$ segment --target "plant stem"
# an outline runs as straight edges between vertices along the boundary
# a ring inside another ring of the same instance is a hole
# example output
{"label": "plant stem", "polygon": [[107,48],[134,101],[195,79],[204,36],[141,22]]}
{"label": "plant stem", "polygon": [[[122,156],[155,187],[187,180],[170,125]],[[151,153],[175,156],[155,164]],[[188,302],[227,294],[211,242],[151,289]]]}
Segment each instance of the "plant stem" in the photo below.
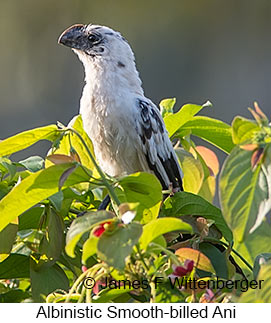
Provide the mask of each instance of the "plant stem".
{"label": "plant stem", "polygon": [[97,163],[89,148],[82,137],[75,129],[69,128],[68,128],[69,130],[78,136],[85,148],[91,160],[98,172],[104,184],[104,185],[107,189],[109,194],[114,201],[119,207],[120,203],[120,202],[112,187],[107,180],[105,175]]}
{"label": "plant stem", "polygon": [[65,298],[65,303],[68,303],[73,293],[76,289],[85,276],[88,274],[87,271],[83,273],[76,279],[76,280],[69,292],[66,299]]}
{"label": "plant stem", "polygon": [[136,245],[136,248],[139,255],[140,259],[142,262],[144,268],[146,272],[147,274],[149,270],[149,269],[145,261],[144,257],[143,257],[140,249],[138,245]]}
{"label": "plant stem", "polygon": [[243,258],[243,256],[238,253],[235,249],[231,249],[233,253],[235,253],[244,263],[244,265],[245,263],[247,267],[252,271],[253,271],[253,267],[247,262],[245,258]]}
{"label": "plant stem", "polygon": [[156,293],[155,287],[155,283],[152,281],[150,283],[151,292],[151,296],[150,303],[155,303]]}

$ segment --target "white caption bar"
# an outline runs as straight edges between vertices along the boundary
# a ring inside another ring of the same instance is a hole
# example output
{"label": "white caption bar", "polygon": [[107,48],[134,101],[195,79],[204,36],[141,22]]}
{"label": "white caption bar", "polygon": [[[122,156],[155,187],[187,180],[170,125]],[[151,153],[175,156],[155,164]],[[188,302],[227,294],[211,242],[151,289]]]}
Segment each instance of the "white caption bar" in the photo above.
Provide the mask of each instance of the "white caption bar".
{"label": "white caption bar", "polygon": [[116,304],[112,303],[108,304],[47,304],[27,303],[25,304],[0,304],[1,321],[6,322],[7,320],[12,322],[17,320],[21,323],[53,321],[61,322],[63,319],[66,322],[85,322],[89,319],[89,322],[121,322],[134,321],[139,319],[144,321],[149,320],[158,321],[162,320],[176,322],[180,320],[187,322],[216,321],[223,319],[223,322],[246,322],[254,320],[258,321],[270,316],[271,304],[185,304],[181,303],[163,304]]}

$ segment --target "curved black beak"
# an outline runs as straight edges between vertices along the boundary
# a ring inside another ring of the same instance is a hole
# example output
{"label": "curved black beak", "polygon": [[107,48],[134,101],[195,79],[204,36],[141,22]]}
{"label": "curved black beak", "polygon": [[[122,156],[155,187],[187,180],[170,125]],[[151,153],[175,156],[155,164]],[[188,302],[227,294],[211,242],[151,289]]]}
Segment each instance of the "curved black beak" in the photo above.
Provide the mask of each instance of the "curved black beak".
{"label": "curved black beak", "polygon": [[58,43],[75,49],[82,49],[84,46],[84,36],[85,26],[82,24],[76,24],[66,29],[60,36],[58,40]]}

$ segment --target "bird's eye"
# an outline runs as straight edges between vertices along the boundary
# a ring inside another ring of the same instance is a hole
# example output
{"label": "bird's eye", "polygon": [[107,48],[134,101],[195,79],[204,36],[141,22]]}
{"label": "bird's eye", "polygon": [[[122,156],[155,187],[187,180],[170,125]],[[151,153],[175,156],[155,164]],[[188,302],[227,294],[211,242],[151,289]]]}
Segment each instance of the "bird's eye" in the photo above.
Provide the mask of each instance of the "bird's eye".
{"label": "bird's eye", "polygon": [[88,36],[88,40],[92,43],[97,43],[101,40],[100,39],[97,35],[93,34],[91,34]]}

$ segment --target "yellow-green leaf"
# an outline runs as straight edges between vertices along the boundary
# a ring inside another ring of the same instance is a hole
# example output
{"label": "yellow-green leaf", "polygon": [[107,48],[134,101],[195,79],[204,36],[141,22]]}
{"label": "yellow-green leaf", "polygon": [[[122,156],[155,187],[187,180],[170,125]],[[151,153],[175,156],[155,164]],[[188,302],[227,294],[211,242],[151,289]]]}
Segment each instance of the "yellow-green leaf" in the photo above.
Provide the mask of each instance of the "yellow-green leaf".
{"label": "yellow-green leaf", "polygon": [[266,214],[270,211],[271,207],[271,144],[266,149],[263,163],[258,165],[254,171],[251,168],[251,159],[253,152],[251,151],[243,150],[239,147],[235,147],[231,154],[227,158],[224,164],[220,177],[220,199],[223,215],[226,221],[233,232],[237,241],[242,241],[261,224]]}
{"label": "yellow-green leaf", "polygon": [[177,218],[172,218],[168,217],[166,218],[162,218],[156,219],[146,224],[143,228],[143,232],[139,241],[141,249],[146,249],[150,242],[161,235],[166,233],[169,232],[173,231],[192,232],[192,229],[190,225]]}
{"label": "yellow-green leaf", "polygon": [[82,263],[85,264],[86,264],[88,258],[95,254],[97,252],[97,248],[98,238],[95,236],[90,236],[84,244],[83,246],[82,259]]}
{"label": "yellow-green leaf", "polygon": [[164,117],[173,113],[173,109],[176,102],[176,98],[167,98],[169,99],[164,99],[160,102],[159,106],[160,106],[162,116],[164,119]]}
{"label": "yellow-green leaf", "polygon": [[196,116],[191,120],[187,121],[180,129],[180,135],[189,131],[193,135],[197,136],[218,147],[227,153],[228,153],[233,149],[234,145],[232,139],[232,130],[230,126],[222,121],[207,117],[203,116]]}
{"label": "yellow-green leaf", "polygon": [[238,117],[235,117],[232,123],[232,127],[233,133],[232,137],[235,144],[240,144],[246,142],[247,140],[251,141],[253,136],[255,132],[260,130],[259,126],[255,121],[251,120],[241,117],[237,116]]}
{"label": "yellow-green leaf", "polygon": [[[44,199],[58,192],[58,188],[59,180],[64,172],[74,164],[62,164],[60,165],[55,165],[32,174],[27,177],[19,184],[12,189],[0,202],[0,231],[7,225],[28,209]],[[89,177],[81,167],[76,168],[66,181],[64,185],[73,185],[79,183],[88,181]]]}
{"label": "yellow-green leaf", "polygon": [[160,183],[158,179],[152,174],[141,172],[139,173],[135,173],[121,178],[119,182],[121,189],[117,190],[116,191],[121,202],[124,203],[126,202],[131,203],[139,203],[137,210],[137,214],[135,220],[137,220],[144,224],[150,221],[158,216],[161,200],[162,202],[162,188]]}
{"label": "yellow-green leaf", "polygon": [[170,137],[181,127],[187,122],[192,119],[194,115],[198,113],[200,110],[206,106],[211,105],[209,104],[200,105],[190,104],[185,104],[177,113],[173,114],[166,115],[164,119],[165,125]]}
{"label": "yellow-green leaf", "polygon": [[87,213],[82,216],[77,218],[73,221],[71,226],[67,234],[66,239],[66,245],[65,249],[67,254],[71,257],[75,257],[74,250],[76,245],[82,236],[85,232],[89,232],[93,227],[99,225],[97,224],[102,223],[107,220],[112,221],[114,218],[114,214],[110,212],[104,211],[99,211],[97,212],[91,212]]}
{"label": "yellow-green leaf", "polygon": [[24,149],[32,145],[40,140],[45,140],[54,141],[59,135],[59,131],[56,125],[48,125],[48,126],[37,128],[31,130],[25,131],[1,141],[0,142],[0,156],[7,156]]}
{"label": "yellow-green leaf", "polygon": [[204,173],[200,160],[195,158],[192,154],[182,149],[178,148],[176,151],[178,157],[184,174],[183,179],[183,186],[185,191],[197,194],[199,191],[202,185],[204,177]]}
{"label": "yellow-green leaf", "polygon": [[[99,176],[96,172],[96,170],[83,144],[76,134],[69,133],[63,137],[61,141],[58,149],[53,152],[58,155],[55,160],[54,155],[51,155],[48,159],[51,161],[46,161],[46,167],[50,166],[51,162],[56,164],[56,159],[61,155],[65,155],[69,158],[68,156],[74,160],[74,150],[78,154],[81,164],[95,172],[96,173],[92,175],[96,178],[99,178]],[[90,150],[94,157],[94,152],[92,143],[90,139],[84,130],[81,115],[77,115],[69,123],[68,127],[75,129],[81,136]]]}

